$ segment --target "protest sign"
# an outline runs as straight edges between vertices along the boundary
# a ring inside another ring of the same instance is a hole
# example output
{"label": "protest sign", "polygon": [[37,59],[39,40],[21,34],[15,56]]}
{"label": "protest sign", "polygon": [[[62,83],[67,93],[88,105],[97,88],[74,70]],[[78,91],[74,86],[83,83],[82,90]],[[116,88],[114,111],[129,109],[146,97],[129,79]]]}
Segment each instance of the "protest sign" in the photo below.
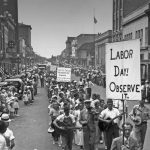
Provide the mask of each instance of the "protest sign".
{"label": "protest sign", "polygon": [[71,82],[71,68],[58,67],[57,70],[57,82]]}
{"label": "protest sign", "polygon": [[136,100],[141,100],[141,87],[140,68],[140,42],[138,38],[137,40],[123,41],[122,42],[108,43],[106,45],[106,97],[108,98],[117,99]]}

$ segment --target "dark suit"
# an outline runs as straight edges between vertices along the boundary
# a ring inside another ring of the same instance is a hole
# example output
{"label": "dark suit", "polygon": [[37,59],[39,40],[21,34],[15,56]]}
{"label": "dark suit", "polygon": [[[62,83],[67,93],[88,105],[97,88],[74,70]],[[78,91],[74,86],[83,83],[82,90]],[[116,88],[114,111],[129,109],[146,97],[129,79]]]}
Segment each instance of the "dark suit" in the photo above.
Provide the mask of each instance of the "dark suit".
{"label": "dark suit", "polygon": [[[120,137],[113,139],[112,145],[111,146],[111,150],[122,150],[121,147],[123,144],[123,138],[121,135]],[[138,150],[138,143],[137,142],[134,138],[130,137],[129,138],[129,146],[128,144],[129,148],[129,149],[126,150]]]}

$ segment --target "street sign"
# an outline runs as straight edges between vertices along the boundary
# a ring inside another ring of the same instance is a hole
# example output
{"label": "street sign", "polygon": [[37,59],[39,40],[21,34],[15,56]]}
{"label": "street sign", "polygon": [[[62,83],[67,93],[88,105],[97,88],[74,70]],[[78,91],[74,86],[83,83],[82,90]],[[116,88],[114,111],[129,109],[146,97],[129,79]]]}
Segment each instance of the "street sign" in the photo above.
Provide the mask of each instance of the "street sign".
{"label": "street sign", "polygon": [[71,82],[71,68],[58,67],[57,70],[57,82]]}
{"label": "street sign", "polygon": [[123,41],[122,42],[110,43],[106,44],[106,97],[108,98],[117,99],[136,100],[141,100],[141,87],[140,68],[140,41],[138,38],[137,40]]}

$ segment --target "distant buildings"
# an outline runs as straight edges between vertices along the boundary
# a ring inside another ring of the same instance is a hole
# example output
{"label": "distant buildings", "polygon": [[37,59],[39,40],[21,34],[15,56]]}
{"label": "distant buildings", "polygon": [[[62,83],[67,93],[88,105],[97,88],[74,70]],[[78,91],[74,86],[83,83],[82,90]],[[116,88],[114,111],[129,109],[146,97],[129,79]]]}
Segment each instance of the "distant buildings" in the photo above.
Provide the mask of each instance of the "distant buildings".
{"label": "distant buildings", "polygon": [[[21,61],[24,60],[20,58],[24,58],[29,55],[30,57],[30,59],[26,62],[30,62],[34,54],[33,49],[31,45],[31,29],[32,29],[30,25],[20,24],[18,22],[18,0],[0,0],[0,68],[2,68],[5,74],[12,74],[13,71],[17,69],[18,73],[22,66],[23,64],[24,66],[25,61]],[[0,75],[1,77],[1,73]]]}

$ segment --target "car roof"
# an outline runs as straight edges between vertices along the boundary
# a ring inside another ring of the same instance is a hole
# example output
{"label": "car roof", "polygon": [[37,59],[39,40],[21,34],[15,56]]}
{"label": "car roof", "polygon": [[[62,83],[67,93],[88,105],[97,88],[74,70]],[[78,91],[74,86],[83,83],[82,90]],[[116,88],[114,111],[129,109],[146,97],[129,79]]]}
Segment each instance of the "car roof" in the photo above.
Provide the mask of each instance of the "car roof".
{"label": "car roof", "polygon": [[24,82],[19,78],[15,78],[11,79],[5,79],[5,81],[15,81]]}

